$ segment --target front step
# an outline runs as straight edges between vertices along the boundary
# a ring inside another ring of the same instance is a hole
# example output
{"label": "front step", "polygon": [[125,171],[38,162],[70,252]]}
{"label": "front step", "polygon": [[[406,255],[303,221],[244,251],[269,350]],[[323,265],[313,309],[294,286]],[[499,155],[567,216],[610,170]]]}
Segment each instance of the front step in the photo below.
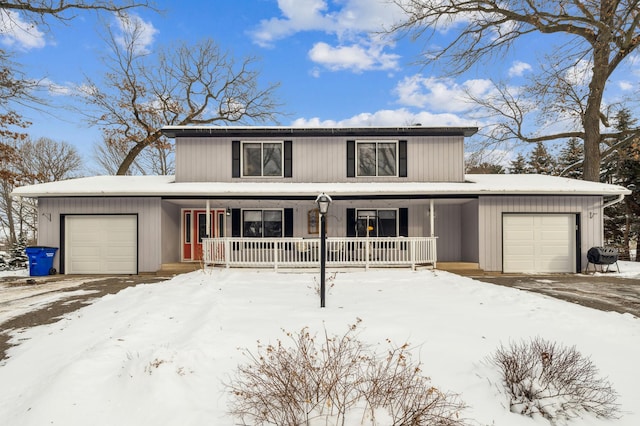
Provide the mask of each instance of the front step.
{"label": "front step", "polygon": [[177,262],[175,263],[170,263],[162,264],[161,268],[159,272],[164,274],[173,273],[186,273],[201,269],[202,265],[198,262]]}
{"label": "front step", "polygon": [[484,271],[479,268],[479,263],[469,262],[437,262],[436,270],[441,270],[461,275],[483,275]]}

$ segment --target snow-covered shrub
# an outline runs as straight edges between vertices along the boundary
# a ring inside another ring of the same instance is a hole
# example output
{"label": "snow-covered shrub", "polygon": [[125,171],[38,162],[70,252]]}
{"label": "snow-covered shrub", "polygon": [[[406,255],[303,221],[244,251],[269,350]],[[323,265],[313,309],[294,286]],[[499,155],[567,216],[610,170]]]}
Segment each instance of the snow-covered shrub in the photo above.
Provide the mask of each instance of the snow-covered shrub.
{"label": "snow-covered shrub", "polygon": [[500,368],[506,391],[510,400],[510,408],[513,412],[533,417],[539,414],[554,424],[558,420],[566,420],[579,416],[581,412],[588,412],[603,418],[616,418],[618,414],[618,407],[616,403],[617,394],[606,379],[598,377],[598,371],[590,359],[580,354],[575,347],[565,347],[538,337],[528,342],[513,343],[507,348],[501,346],[489,360]]}
{"label": "snow-covered shrub", "polygon": [[9,269],[9,265],[7,259],[7,253],[5,252],[0,252],[0,271],[4,271]]}
{"label": "snow-covered shrub", "polygon": [[27,244],[26,239],[22,237],[12,244],[7,261],[9,269],[22,269],[28,267],[28,257],[25,251]]}
{"label": "snow-covered shrub", "polygon": [[371,425],[465,425],[458,413],[465,407],[456,394],[445,393],[432,386],[429,379],[421,374],[420,363],[412,362],[408,344],[390,348],[384,356],[378,356],[355,337],[356,323],[343,336],[330,336],[326,333],[319,339],[306,328],[297,333],[285,332],[290,346],[279,340],[274,344],[259,345],[256,352],[243,351],[249,362],[239,366],[233,378],[226,385],[231,394],[230,413],[243,424],[262,425],[324,425],[328,424]]}

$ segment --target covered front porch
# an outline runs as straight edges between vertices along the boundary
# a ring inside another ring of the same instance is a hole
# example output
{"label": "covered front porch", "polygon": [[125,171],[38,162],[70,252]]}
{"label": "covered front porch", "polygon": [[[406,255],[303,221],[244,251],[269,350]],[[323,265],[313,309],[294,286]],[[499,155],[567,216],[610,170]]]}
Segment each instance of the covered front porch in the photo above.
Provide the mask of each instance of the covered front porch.
{"label": "covered front porch", "polygon": [[[252,238],[225,237],[221,238],[203,238],[203,264],[208,265],[222,265],[226,267],[272,267],[277,270],[279,267],[294,268],[314,267],[318,265],[322,256],[320,238]],[[333,267],[382,267],[407,266],[415,270],[416,266],[428,265],[435,268],[437,261],[437,237],[400,237],[368,238],[328,237],[326,241],[326,265]]]}
{"label": "covered front porch", "polygon": [[[223,267],[298,268],[314,268],[320,265],[321,256],[320,219],[318,207],[311,197],[284,199],[280,197],[262,197],[261,199],[225,198],[196,200],[190,199],[163,199],[164,220],[163,233],[163,264],[184,262]],[[401,197],[394,199],[383,197],[357,197],[335,196],[326,216],[326,265],[330,267],[378,268],[383,267],[434,267],[441,262],[478,262],[478,239],[477,198],[439,198]]]}

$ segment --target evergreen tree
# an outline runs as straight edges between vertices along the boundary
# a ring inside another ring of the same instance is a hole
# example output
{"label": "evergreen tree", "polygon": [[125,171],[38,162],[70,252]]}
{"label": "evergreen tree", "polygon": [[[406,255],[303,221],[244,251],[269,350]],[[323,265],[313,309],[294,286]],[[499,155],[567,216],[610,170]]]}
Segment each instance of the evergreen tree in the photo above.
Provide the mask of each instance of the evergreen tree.
{"label": "evergreen tree", "polygon": [[556,168],[555,161],[542,142],[537,142],[535,147],[531,153],[528,161],[528,165],[531,172],[539,174],[549,175],[553,175]]}
{"label": "evergreen tree", "polygon": [[577,138],[570,138],[567,143],[567,144],[561,151],[557,160],[558,168],[558,172],[560,176],[576,179],[582,179],[582,164],[584,156],[583,144]]}
{"label": "evergreen tree", "polygon": [[487,162],[483,162],[475,165],[468,166],[467,173],[476,174],[505,174],[504,167],[500,165]]}
{"label": "evergreen tree", "polygon": [[524,156],[519,152],[516,159],[511,161],[510,165],[508,170],[510,174],[526,174],[528,171],[527,163]]}
{"label": "evergreen tree", "polygon": [[25,251],[27,244],[26,238],[24,236],[20,236],[16,242],[12,246],[10,250],[8,262],[10,269],[20,269],[28,267],[28,257]]}
{"label": "evergreen tree", "polygon": [[1,254],[0,252],[0,271],[8,270],[9,269],[9,265],[5,257],[6,257],[6,253],[2,252]]}
{"label": "evergreen tree", "polygon": [[[602,181],[622,185],[632,190],[631,194],[626,196],[624,202],[605,209],[605,237],[608,242],[617,246],[623,259],[628,259],[631,242],[635,237],[637,246],[640,241],[640,138],[636,137],[625,141],[607,158],[603,165]],[[637,120],[632,117],[629,110],[623,109],[615,116],[616,130],[622,131],[632,128],[636,125]],[[637,255],[635,260],[640,261]]]}

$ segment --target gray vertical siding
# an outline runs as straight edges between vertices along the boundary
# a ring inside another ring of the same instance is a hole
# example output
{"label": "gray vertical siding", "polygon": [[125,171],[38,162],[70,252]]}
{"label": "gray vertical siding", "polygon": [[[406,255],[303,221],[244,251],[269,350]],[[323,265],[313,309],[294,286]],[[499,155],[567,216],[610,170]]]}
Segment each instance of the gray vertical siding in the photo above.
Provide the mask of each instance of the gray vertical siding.
{"label": "gray vertical siding", "polygon": [[579,249],[582,259],[582,268],[586,266],[586,253],[590,247],[602,245],[602,196],[548,197],[532,196],[528,197],[520,196],[506,196],[502,197],[480,197],[479,202],[478,217],[479,227],[479,263],[481,268],[487,271],[502,271],[502,213],[565,213],[580,214],[580,233],[581,245]]}
{"label": "gray vertical siding", "polygon": [[[155,272],[161,267],[161,243],[160,239],[161,222],[160,199],[156,197],[142,198],[128,198],[124,197],[102,198],[86,197],[88,198],[39,198],[38,205],[39,218],[38,229],[38,244],[46,246],[60,247],[60,223],[62,215],[79,214],[138,214],[138,272]],[[55,259],[55,267],[59,269],[59,254]]]}
{"label": "gray vertical siding", "polygon": [[435,213],[435,234],[438,238],[437,245],[437,255],[438,261],[446,262],[457,261],[461,261],[462,241],[461,216],[461,204],[438,204],[434,207]]}
{"label": "gray vertical siding", "polygon": [[162,226],[161,236],[162,240],[161,245],[161,263],[175,263],[181,261],[180,245],[182,240],[181,231],[181,211],[180,206],[164,201],[162,203],[162,212],[161,216]]}
{"label": "gray vertical siding", "polygon": [[[316,137],[292,138],[292,177],[285,180],[289,182],[359,182],[409,181],[432,182],[464,182],[464,138],[459,136],[391,138],[369,137],[365,135],[350,139],[362,140],[407,140],[408,174],[406,178],[391,177],[387,178],[347,178],[346,165],[346,145],[347,137]],[[176,182],[230,182],[236,180],[265,182],[273,179],[232,178],[232,161],[231,142],[238,138],[182,137],[176,139]],[[250,141],[285,140],[272,138],[246,138],[242,141]]]}
{"label": "gray vertical siding", "polygon": [[479,252],[478,235],[479,231],[478,214],[478,200],[472,200],[462,205],[462,211],[461,230],[462,234],[461,245],[461,261],[466,262],[472,262],[477,263],[479,260]]}

